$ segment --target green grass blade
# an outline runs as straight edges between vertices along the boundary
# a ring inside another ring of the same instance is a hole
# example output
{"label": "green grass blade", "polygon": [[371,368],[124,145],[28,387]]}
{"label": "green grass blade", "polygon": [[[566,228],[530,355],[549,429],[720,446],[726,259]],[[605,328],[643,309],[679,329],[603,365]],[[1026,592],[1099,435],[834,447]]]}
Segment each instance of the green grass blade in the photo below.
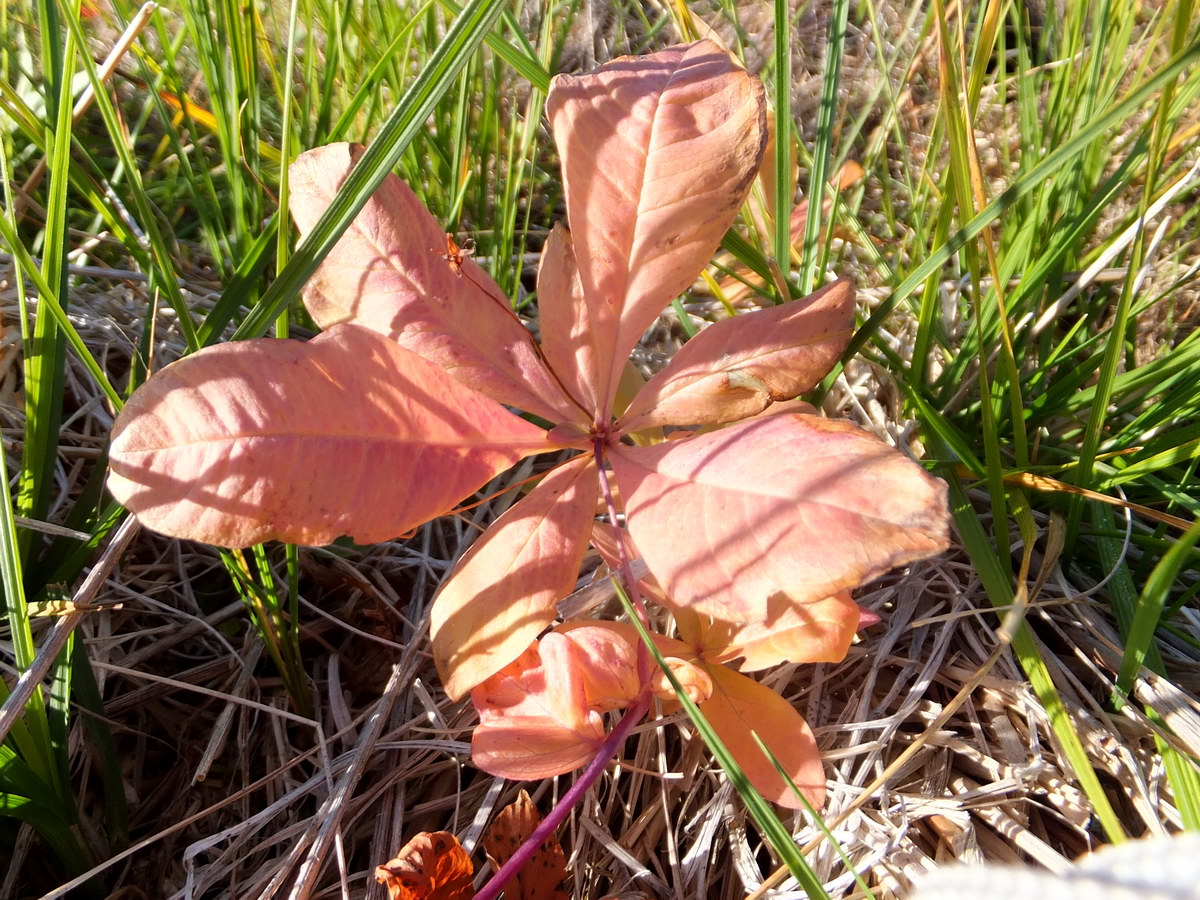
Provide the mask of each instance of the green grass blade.
{"label": "green grass blade", "polygon": [[[1110,841],[1119,842],[1125,839],[1124,829],[1100,783],[1028,626],[1022,622],[1013,637],[1012,647],[1047,715],[1064,754]],[[994,606],[1004,609],[1011,607],[1014,599],[1012,574],[1000,559],[966,493],[956,479],[949,480],[951,510],[959,536]],[[930,440],[936,455],[946,458],[946,449],[935,436]]]}
{"label": "green grass blade", "polygon": [[820,880],[799,851],[792,836],[778,819],[770,805],[755,789],[697,706],[690,698],[658,650],[619,582],[614,577],[613,586],[630,620],[650,654],[671,684],[681,705],[689,715],[698,733],[728,776],[755,822],[777,855],[810,898],[830,898]]}
{"label": "green grass blade", "polygon": [[[54,317],[46,314],[46,303],[41,303],[31,329],[32,333],[24,357],[26,404],[25,434],[16,510],[31,518],[43,518],[52,500],[62,413],[66,366],[65,338]],[[58,29],[49,35],[43,30],[42,43],[46,61],[46,108],[51,117],[52,129],[47,135],[49,179],[48,196],[45,205],[45,221],[41,275],[61,304],[67,297],[67,185],[73,123],[71,87],[77,50],[74,35],[68,35],[64,47],[58,46]],[[38,544],[35,534],[25,533],[18,540],[31,559]],[[41,0],[39,10],[47,24],[55,21],[51,0]],[[78,11],[66,10],[68,17]]]}
{"label": "green grass blade", "polygon": [[[817,255],[824,201],[826,195],[831,154],[835,112],[840,84],[848,20],[849,0],[834,0],[825,54],[821,101],[818,111],[816,141],[813,152],[808,195],[810,212],[805,227],[799,287],[801,296],[808,295],[817,285],[818,260]],[[784,220],[790,205],[779,207],[778,219]],[[776,241],[780,240],[778,221],[776,227]],[[777,6],[781,1],[786,9],[786,0],[777,0]]]}
{"label": "green grass blade", "polygon": [[[1138,113],[1149,99],[1200,58],[1200,40],[1171,57],[1157,72],[1127,94],[1125,98],[1107,109],[1065,143],[1049,153],[989,203],[944,243],[933,249],[880,304],[852,339],[842,359],[849,360],[869,341],[898,304],[935,273],[940,271],[957,252],[1030,192],[1043,186],[1047,178],[1075,159],[1112,127]],[[823,383],[827,387],[841,370],[839,366]]]}
{"label": "green grass blade", "polygon": [[454,84],[457,76],[493,26],[505,5],[503,0],[472,0],[456,20],[418,78],[412,83],[380,130],[379,134],[347,178],[328,208],[295,251],[288,263],[236,331],[234,339],[262,336],[315,270],[402,155],[412,140],[421,130],[436,104]]}
{"label": "green grass blade", "polygon": [[[772,80],[775,105],[774,112],[775,141],[774,164],[774,203],[775,215],[772,251],[775,261],[786,277],[791,270],[791,246],[790,223],[795,190],[793,183],[792,162],[793,123],[791,108],[792,79],[791,74],[791,8],[788,0],[774,0],[774,39]],[[801,294],[808,293],[802,280]],[[819,204],[809,209],[820,210]],[[818,177],[814,169],[813,178]]]}
{"label": "green grass blade", "polygon": [[1138,599],[1125,639],[1124,653],[1116,684],[1117,691],[1122,695],[1128,695],[1153,643],[1167,599],[1181,572],[1188,563],[1192,549],[1200,538],[1200,519],[1187,532],[1174,542],[1154,567]]}

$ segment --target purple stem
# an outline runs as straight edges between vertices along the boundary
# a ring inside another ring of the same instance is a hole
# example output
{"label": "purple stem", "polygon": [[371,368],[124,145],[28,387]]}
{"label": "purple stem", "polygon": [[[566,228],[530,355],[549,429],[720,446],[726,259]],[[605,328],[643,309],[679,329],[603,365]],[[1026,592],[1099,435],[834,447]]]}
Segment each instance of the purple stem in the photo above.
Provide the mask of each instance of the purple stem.
{"label": "purple stem", "polygon": [[603,444],[597,440],[593,446],[598,478],[606,504],[607,513],[614,529],[620,563],[619,572],[626,591],[643,625],[649,630],[649,622],[636,580],[632,574],[623,532],[618,522],[615,502],[604,466]]}
{"label": "purple stem", "polygon": [[[599,747],[594,758],[549,813],[518,849],[483,886],[473,900],[495,900],[507,884],[551,836],[608,765],[634,727],[648,711],[651,699],[648,687],[650,663],[648,650],[639,643],[637,659],[639,679],[644,689]],[[614,499],[604,466],[603,441],[595,440],[593,446],[599,480],[610,520],[615,530],[620,562],[620,577],[642,623],[648,627],[646,612],[636,581],[632,575],[623,534],[618,522]]]}
{"label": "purple stem", "polygon": [[508,883],[535,854],[563,821],[611,761],[635,725],[642,719],[649,707],[650,696],[648,691],[643,690],[599,748],[592,761],[543,820],[517,850],[484,885],[473,900],[495,900]]}

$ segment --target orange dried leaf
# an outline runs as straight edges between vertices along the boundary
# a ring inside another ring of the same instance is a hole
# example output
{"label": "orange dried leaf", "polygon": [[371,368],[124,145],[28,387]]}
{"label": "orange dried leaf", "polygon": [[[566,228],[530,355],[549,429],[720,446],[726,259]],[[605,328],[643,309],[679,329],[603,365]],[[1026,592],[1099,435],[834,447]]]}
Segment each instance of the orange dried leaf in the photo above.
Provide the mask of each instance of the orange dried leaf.
{"label": "orange dried leaf", "polygon": [[474,897],[473,880],[473,866],[470,859],[452,833],[444,832],[422,832],[409,841],[392,860],[375,868],[375,877],[378,882],[387,886],[389,900],[469,900]]}
{"label": "orange dried leaf", "polygon": [[[505,900],[568,900],[569,895],[565,887],[568,876],[565,855],[558,840],[550,836],[538,849],[530,860],[505,886]],[[541,823],[541,817],[527,792],[522,790],[516,800],[499,813],[482,838],[490,864],[497,870],[509,859]]]}

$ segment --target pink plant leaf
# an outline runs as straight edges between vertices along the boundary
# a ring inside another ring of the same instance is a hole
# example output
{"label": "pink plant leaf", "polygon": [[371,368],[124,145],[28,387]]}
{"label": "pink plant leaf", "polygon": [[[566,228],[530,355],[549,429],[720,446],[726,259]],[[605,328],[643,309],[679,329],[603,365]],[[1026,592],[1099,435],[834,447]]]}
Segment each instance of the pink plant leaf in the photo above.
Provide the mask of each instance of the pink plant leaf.
{"label": "pink plant leaf", "polygon": [[631,536],[671,603],[730,622],[777,621],[785,608],[827,598],[903,564],[944,550],[949,537],[945,484],[896,451],[847,422],[794,414],[755,418],[707,434],[648,447],[613,446],[609,455],[620,488]]}
{"label": "pink plant leaf", "polygon": [[787,605],[772,624],[756,621],[742,625],[699,616],[693,610],[677,610],[676,615],[677,625],[684,640],[697,646],[701,658],[710,663],[722,663],[742,659],[740,670],[744,672],[759,671],[785,662],[800,663],[838,662],[843,659],[860,624],[860,609],[846,590],[835,595],[812,602]]}
{"label": "pink plant leaf", "polygon": [[[591,708],[603,711],[628,706],[641,691],[637,670],[638,650],[641,639],[636,629],[628,623],[592,620],[584,620],[557,626],[554,632],[569,636],[575,643],[586,670],[587,691]],[[651,631],[651,638],[668,667],[695,702],[701,702],[711,694],[711,682],[704,668],[696,664],[696,656],[686,643]],[[672,699],[676,696],[672,685],[659,668],[648,660],[651,691],[661,699]]]}
{"label": "pink plant leaf", "polygon": [[708,671],[713,683],[713,694],[699,708],[755,788],[768,800],[790,809],[804,808],[801,802],[754,740],[753,733],[757,734],[782,766],[796,786],[814,808],[820,808],[824,802],[825,780],[819,749],[810,728],[791,703],[773,691],[747,677],[722,666],[708,666]]}
{"label": "pink plant leaf", "polygon": [[574,588],[595,514],[598,489],[592,459],[583,454],[548,474],[534,489],[497,519],[460,559],[435,598],[430,612],[433,652],[446,693],[456,700],[513,660],[555,617],[555,604]]}
{"label": "pink plant leaf", "polygon": [[[382,333],[447,370],[465,384],[505,404],[519,407],[553,421],[573,418],[588,421],[579,408],[569,401],[543,362],[531,335],[514,315],[507,300],[493,280],[472,259],[450,260],[445,232],[408,186],[395,175],[389,174],[303,289],[305,305],[322,328],[348,321]],[[292,163],[290,208],[302,236],[315,224],[365,150],[358,144],[337,143],[304,152]]]}
{"label": "pink plant leaf", "polygon": [[503,669],[472,690],[472,700],[482,720],[472,734],[472,760],[477,767],[493,775],[520,780],[534,780],[568,772],[589,762],[606,736],[601,715],[588,707],[584,668],[580,665],[574,644],[564,636],[551,632]]}
{"label": "pink plant leaf", "polygon": [[596,340],[603,332],[602,324],[595,320],[599,306],[585,302],[570,231],[557,222],[549,234],[543,248],[537,282],[538,307],[542,350],[548,363],[562,380],[565,389],[594,419],[606,411],[601,405],[600,361],[604,354],[603,349],[596,346]]}
{"label": "pink plant leaf", "polygon": [[665,306],[692,283],[730,226],[756,174],[767,136],[763,88],[712,41],[702,41],[639,57],[622,57],[582,76],[555,76],[546,107],[562,162],[568,214],[584,296],[593,307],[594,370],[586,380],[603,385],[599,408],[607,411],[622,362],[641,335]]}
{"label": "pink plant leaf", "polygon": [[637,672],[636,644],[631,644],[627,635],[609,627],[610,623],[587,620],[557,627],[554,633],[564,636],[573,644],[577,662],[583,674],[587,702],[590,709],[602,712],[626,707],[639,695],[641,688]]}
{"label": "pink plant leaf", "polygon": [[265,339],[216,345],[165,367],[132,395],[113,427],[108,488],[147,527],[168,535],[238,548],[272,539],[319,546],[347,533],[362,544],[391,539],[440,514],[523,457],[550,449],[543,430],[507,412],[500,404],[450,379],[440,368],[366,328],[338,326],[307,342]]}
{"label": "pink plant leaf", "polygon": [[646,383],[616,427],[623,431],[639,431],[648,427],[671,425],[700,425],[732,422],[757,414],[776,401],[790,400],[814,387],[836,362],[849,342],[854,322],[854,290],[849,279],[839,279],[804,299],[743,314],[717,322],[686,343],[667,366]]}

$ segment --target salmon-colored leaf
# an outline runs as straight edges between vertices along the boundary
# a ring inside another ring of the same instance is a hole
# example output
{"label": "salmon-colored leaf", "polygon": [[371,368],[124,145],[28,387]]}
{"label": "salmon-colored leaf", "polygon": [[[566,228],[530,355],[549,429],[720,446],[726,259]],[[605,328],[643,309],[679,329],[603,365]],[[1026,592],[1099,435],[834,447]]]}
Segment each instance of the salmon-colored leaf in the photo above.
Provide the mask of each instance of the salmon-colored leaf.
{"label": "salmon-colored leaf", "polygon": [[571,662],[579,668],[583,682],[586,701],[590,709],[602,712],[624,707],[637,697],[640,691],[637,668],[636,634],[632,643],[629,633],[613,627],[614,623],[585,620],[556,627],[555,633],[570,640],[573,651]]}
{"label": "salmon-colored leaf", "polygon": [[[641,639],[636,629],[628,623],[592,620],[558,625],[555,632],[572,637],[575,642],[584,666],[587,696],[593,708],[603,710],[626,707],[639,694],[640,688],[637,667]],[[651,638],[667,666],[693,701],[698,703],[708,698],[712,689],[706,666],[696,664],[697,655],[687,643],[650,631]],[[649,689],[658,698],[670,700],[676,697],[674,687],[659,667],[649,665]]]}
{"label": "salmon-colored leaf", "polygon": [[762,670],[785,662],[802,663],[837,662],[844,658],[855,633],[861,626],[860,608],[845,590],[833,596],[811,602],[788,604],[774,622],[753,621],[746,624],[738,624],[697,616],[692,610],[679,610],[676,615],[682,635],[686,616],[696,619],[702,658],[711,663],[727,662],[742,658],[740,670],[745,672]]}
{"label": "salmon-colored leaf", "polygon": [[446,693],[456,700],[516,658],[555,617],[555,604],[574,588],[594,517],[598,485],[590,455],[582,455],[548,474],[528,495],[513,505],[481,536],[455,566],[435,598],[430,612],[433,650]]}
{"label": "salmon-colored leaf", "polygon": [[547,449],[545,432],[446,376],[440,368],[368,329],[340,325],[308,342],[268,339],[215,345],[164,368],[133,394],[114,425],[108,488],[148,528],[173,536],[238,548],[274,538],[300,544],[326,544],[344,533],[363,543],[390,539],[440,514],[523,457]]}
{"label": "salmon-colored leaf", "polygon": [[790,399],[813,388],[841,356],[851,336],[854,320],[854,290],[849,279],[839,279],[804,299],[743,314],[717,322],[686,343],[667,366],[646,383],[616,427],[634,432],[652,426],[728,423],[759,413],[773,402]]}
{"label": "salmon-colored leaf", "polygon": [[568,213],[584,296],[594,307],[592,344],[599,349],[594,377],[605,385],[599,408],[607,410],[622,361],[664,306],[692,283],[730,226],[758,170],[766,134],[763,88],[712,41],[702,41],[639,57],[621,57],[583,76],[555,76],[546,107],[562,162]]}
{"label": "salmon-colored leaf", "polygon": [[475,894],[473,887],[473,867],[470,858],[453,834],[446,832],[421,832],[406,844],[393,859],[375,868],[375,877],[378,882],[387,886],[389,900],[471,900]]}
{"label": "salmon-colored leaf", "polygon": [[631,537],[671,602],[730,622],[775,621],[788,606],[821,600],[877,576],[891,568],[942,551],[949,540],[945,484],[896,451],[847,422],[794,414],[756,418],[688,439],[647,447],[613,446],[610,458],[621,490]]}
{"label": "salmon-colored leaf", "polygon": [[778,694],[747,677],[722,666],[709,666],[708,670],[713,682],[713,694],[699,708],[755,788],[768,800],[795,810],[804,806],[754,740],[753,733],[757,734],[782,766],[798,789],[814,808],[820,808],[824,803],[825,781],[819,750],[809,726],[793,706]]}
{"label": "salmon-colored leaf", "polygon": [[[558,840],[552,836],[545,840],[525,865],[504,887],[506,900],[568,900],[569,896],[565,886],[568,876],[565,855]],[[522,789],[517,800],[500,812],[484,834],[482,840],[490,864],[498,871],[541,823],[541,817],[528,793]]]}
{"label": "salmon-colored leaf", "polygon": [[493,775],[519,780],[534,780],[568,772],[589,762],[605,737],[601,714],[589,708],[584,673],[572,641],[551,631],[516,660],[472,690],[472,701],[482,720],[472,734],[472,760],[477,767]]}
{"label": "salmon-colored leaf", "polygon": [[[447,370],[465,384],[505,404],[513,405],[555,421],[582,413],[567,399],[541,360],[532,337],[512,312],[509,302],[492,279],[469,257],[457,258],[449,252],[445,232],[412,191],[396,175],[388,175],[305,286],[303,294],[306,305],[322,328],[349,321],[385,334]],[[365,150],[358,144],[336,143],[304,152],[290,167],[290,209],[302,235],[312,228]]]}
{"label": "salmon-colored leaf", "polygon": [[600,360],[605,352],[595,344],[604,326],[597,319],[601,306],[585,302],[579,276],[571,233],[560,223],[556,223],[548,236],[542,252],[537,281],[537,296],[542,350],[548,363],[559,376],[565,388],[593,418],[607,411],[600,406],[601,381]]}

